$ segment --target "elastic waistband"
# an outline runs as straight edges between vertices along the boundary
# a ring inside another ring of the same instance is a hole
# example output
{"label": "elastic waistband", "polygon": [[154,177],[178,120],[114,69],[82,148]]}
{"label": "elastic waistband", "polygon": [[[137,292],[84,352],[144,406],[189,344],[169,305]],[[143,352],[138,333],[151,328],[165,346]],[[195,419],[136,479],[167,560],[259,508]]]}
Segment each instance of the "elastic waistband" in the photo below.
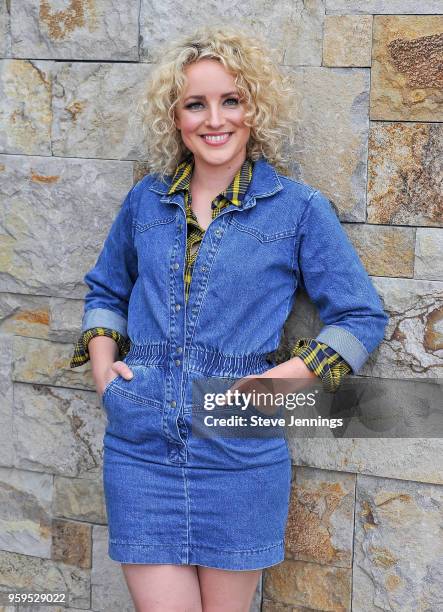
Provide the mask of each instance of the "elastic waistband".
{"label": "elastic waistband", "polygon": [[[268,353],[253,353],[238,355],[226,354],[211,348],[193,346],[187,349],[182,357],[185,369],[201,372],[203,374],[217,376],[238,377],[261,372],[272,367],[272,363],[267,358]],[[130,349],[123,361],[129,365],[156,365],[167,366],[172,360],[177,358],[170,344],[166,343],[154,343],[139,345],[131,344]]]}
{"label": "elastic waistband", "polygon": [[123,361],[128,365],[162,365],[166,366],[171,356],[171,347],[169,343],[163,343],[138,344],[130,343],[130,349]]}
{"label": "elastic waistband", "polygon": [[191,347],[188,352],[188,368],[192,370],[200,372],[207,375],[234,377],[239,377],[254,373],[259,373],[265,369],[269,369],[271,366],[268,360],[266,359],[267,353],[252,353],[240,355],[228,355],[212,349],[197,347]]}

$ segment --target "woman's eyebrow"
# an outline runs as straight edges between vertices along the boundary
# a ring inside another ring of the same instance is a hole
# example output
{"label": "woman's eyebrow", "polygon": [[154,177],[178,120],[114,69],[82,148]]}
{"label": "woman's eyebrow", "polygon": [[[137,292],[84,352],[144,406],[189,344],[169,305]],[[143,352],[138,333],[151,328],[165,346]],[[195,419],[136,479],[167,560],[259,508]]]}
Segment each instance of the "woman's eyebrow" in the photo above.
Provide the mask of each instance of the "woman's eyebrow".
{"label": "woman's eyebrow", "polygon": [[[192,95],[187,97],[186,97],[184,101],[186,101],[192,98],[199,99],[205,99],[205,96],[201,95]],[[231,95],[238,95],[238,92],[234,91],[233,91],[222,94],[221,93],[221,97],[225,97]]]}

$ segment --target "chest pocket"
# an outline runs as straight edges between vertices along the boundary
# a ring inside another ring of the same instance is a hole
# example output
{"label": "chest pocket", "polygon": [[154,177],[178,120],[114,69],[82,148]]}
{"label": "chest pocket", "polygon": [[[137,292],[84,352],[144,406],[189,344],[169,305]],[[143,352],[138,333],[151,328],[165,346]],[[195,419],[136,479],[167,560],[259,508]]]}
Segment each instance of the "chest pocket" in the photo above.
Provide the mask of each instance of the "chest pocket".
{"label": "chest pocket", "polygon": [[133,225],[135,232],[142,233],[148,230],[157,226],[161,226],[170,223],[176,219],[176,215],[172,215],[165,218],[160,218],[147,221],[138,220],[134,220]]}
{"label": "chest pocket", "polygon": [[163,274],[167,278],[171,253],[171,245],[173,245],[176,234],[176,215],[169,215],[171,216],[160,218],[143,220],[139,219],[135,220],[133,224],[134,244],[137,251],[139,263],[139,275],[148,282],[157,276]]}
{"label": "chest pocket", "polygon": [[268,243],[295,236],[297,233],[297,227],[287,228],[276,228],[278,229],[268,228],[272,231],[264,231],[254,226],[244,224],[238,221],[233,216],[229,222],[233,227],[239,231],[244,232],[256,238],[260,243]]}

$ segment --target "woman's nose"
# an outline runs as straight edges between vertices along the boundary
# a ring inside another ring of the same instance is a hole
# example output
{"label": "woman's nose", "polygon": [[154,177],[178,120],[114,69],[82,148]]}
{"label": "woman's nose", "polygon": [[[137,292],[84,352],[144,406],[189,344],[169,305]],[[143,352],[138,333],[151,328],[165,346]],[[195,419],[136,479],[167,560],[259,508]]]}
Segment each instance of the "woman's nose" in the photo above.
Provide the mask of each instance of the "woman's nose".
{"label": "woman's nose", "polygon": [[209,107],[208,115],[206,123],[207,123],[208,127],[217,128],[224,124],[223,111],[217,105],[213,105]]}

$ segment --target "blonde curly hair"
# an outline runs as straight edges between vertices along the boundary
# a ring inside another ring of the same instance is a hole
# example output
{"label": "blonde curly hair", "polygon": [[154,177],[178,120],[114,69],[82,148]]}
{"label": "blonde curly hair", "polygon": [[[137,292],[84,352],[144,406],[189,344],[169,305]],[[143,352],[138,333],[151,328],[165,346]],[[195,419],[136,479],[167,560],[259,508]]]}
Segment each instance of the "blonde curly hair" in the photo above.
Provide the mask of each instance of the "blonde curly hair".
{"label": "blonde curly hair", "polygon": [[191,34],[175,40],[162,49],[159,54],[160,61],[153,68],[149,81],[146,96],[140,105],[145,142],[147,164],[150,171],[159,175],[163,181],[166,175],[172,175],[178,164],[188,157],[190,152],[183,143],[180,132],[175,125],[175,107],[186,86],[185,66],[204,58],[217,60],[234,76],[236,85],[245,108],[245,124],[251,128],[251,133],[247,146],[247,156],[254,161],[263,156],[282,174],[288,175],[291,171],[289,155],[294,144],[295,106],[295,93],[291,77],[281,71],[277,61],[273,58],[274,50],[267,47],[264,41],[239,27],[207,25],[199,28]]}

